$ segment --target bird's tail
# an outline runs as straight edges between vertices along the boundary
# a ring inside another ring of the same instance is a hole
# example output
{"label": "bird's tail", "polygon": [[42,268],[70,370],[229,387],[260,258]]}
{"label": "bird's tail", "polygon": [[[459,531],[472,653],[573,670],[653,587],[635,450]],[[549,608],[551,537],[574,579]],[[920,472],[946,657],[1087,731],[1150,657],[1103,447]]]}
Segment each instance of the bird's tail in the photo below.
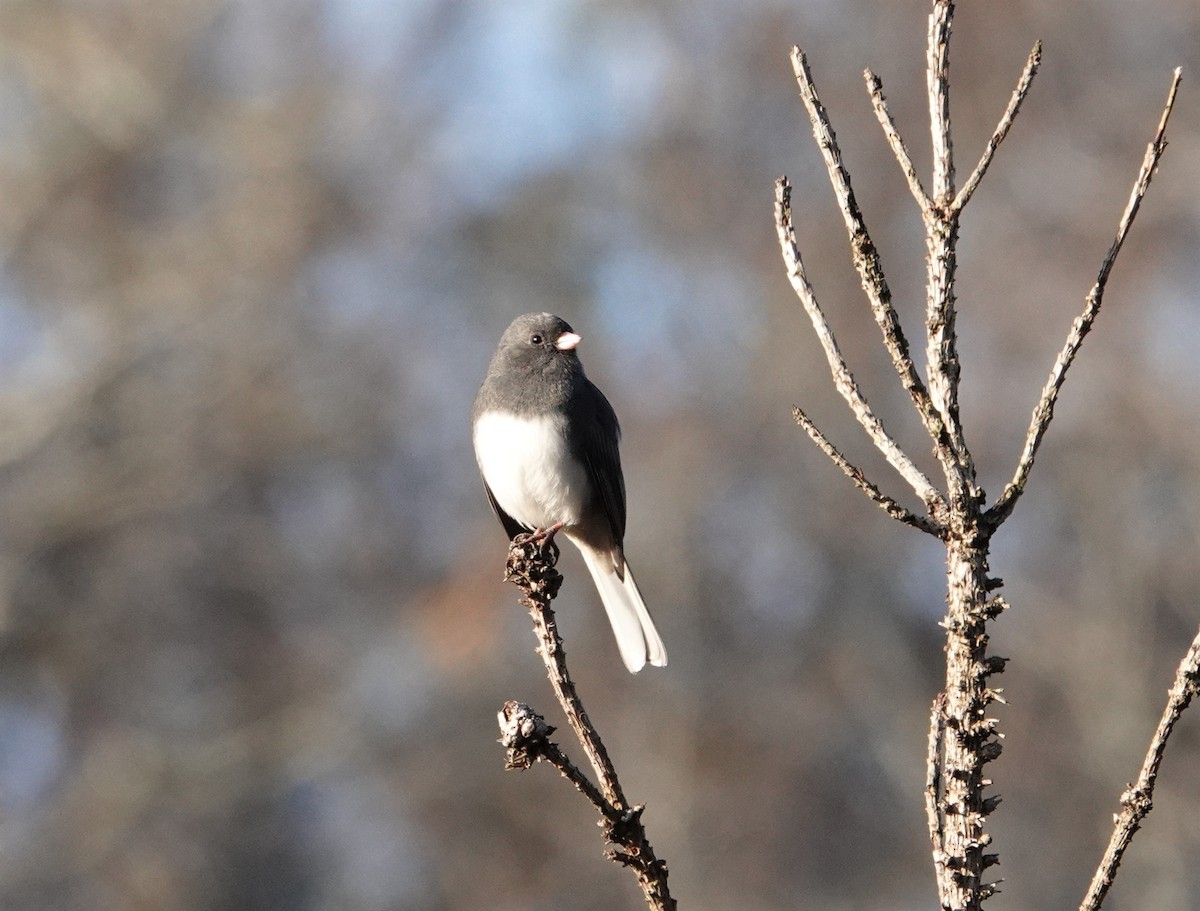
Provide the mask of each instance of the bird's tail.
{"label": "bird's tail", "polygon": [[599,551],[581,542],[577,542],[603,602],[625,665],[633,673],[640,671],[646,663],[661,667],[667,665],[667,653],[634,579],[631,570],[620,551]]}

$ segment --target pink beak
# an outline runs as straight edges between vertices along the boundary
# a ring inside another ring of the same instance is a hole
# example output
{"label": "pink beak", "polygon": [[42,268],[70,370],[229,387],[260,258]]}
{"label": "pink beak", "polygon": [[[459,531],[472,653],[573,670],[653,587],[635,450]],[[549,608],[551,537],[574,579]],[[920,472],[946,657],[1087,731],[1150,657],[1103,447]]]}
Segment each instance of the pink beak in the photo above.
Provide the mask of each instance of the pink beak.
{"label": "pink beak", "polygon": [[555,346],[560,350],[566,351],[575,349],[582,339],[581,336],[573,332],[564,332],[558,339]]}

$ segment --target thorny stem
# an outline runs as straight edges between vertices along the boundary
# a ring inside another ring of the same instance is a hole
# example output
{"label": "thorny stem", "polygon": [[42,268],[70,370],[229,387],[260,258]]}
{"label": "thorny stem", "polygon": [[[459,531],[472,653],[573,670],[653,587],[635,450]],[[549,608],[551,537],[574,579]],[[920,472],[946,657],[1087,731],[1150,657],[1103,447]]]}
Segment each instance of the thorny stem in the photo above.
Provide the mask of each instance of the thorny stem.
{"label": "thorny stem", "polygon": [[527,705],[513,700],[508,700],[497,715],[501,731],[500,743],[506,747],[505,770],[527,770],[538,760],[549,761],[607,819],[619,814],[590,779],[569,759],[557,744],[547,738],[556,730]]}
{"label": "thorny stem", "polygon": [[954,182],[953,152],[950,121],[948,64],[950,39],[954,9],[954,0],[935,0],[929,19],[927,62],[927,81],[933,154],[933,170],[932,199],[935,206],[947,206],[953,198]]}
{"label": "thorny stem", "polygon": [[961,512],[956,505],[947,544],[948,612],[943,624],[946,629],[946,661],[945,688],[941,697],[943,709],[930,725],[942,725],[939,813],[941,844],[934,847],[935,866],[942,905],[946,911],[975,910],[996,889],[981,876],[986,865],[984,850],[992,839],[984,831],[984,820],[996,803],[983,794],[990,782],[984,775],[984,766],[1000,755],[1001,747],[996,721],[986,716],[987,707],[998,697],[987,685],[988,677],[1003,667],[987,658],[988,625],[1006,606],[1001,598],[988,595],[999,583],[988,575],[989,537],[968,514],[972,506]]}
{"label": "thorny stem", "polygon": [[887,105],[880,78],[868,68],[864,73],[864,77],[873,108],[890,146],[902,170],[914,199],[924,215],[928,217],[931,201],[921,182],[907,147],[898,129]]}

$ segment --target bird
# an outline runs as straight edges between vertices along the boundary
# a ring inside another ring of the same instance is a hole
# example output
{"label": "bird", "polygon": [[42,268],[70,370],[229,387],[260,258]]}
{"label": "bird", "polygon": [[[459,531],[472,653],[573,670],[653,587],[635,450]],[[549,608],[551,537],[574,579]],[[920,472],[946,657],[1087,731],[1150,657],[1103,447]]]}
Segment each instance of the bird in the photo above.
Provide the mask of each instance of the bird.
{"label": "bird", "polygon": [[564,319],[548,313],[528,313],[515,318],[503,333],[472,408],[472,442],[488,499],[510,540],[528,532],[551,537],[561,531],[581,552],[610,621],[622,660],[632,674],[647,665],[667,666],[667,652],[625,558],[626,495],[618,448],[621,427],[608,399],[586,376],[577,351],[581,338]]}

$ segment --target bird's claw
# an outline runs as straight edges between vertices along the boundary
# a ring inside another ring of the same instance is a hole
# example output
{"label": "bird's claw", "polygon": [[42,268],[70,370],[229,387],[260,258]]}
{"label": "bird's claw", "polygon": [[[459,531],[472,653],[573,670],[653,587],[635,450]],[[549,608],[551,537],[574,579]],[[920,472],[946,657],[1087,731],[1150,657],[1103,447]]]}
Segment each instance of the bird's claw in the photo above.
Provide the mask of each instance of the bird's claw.
{"label": "bird's claw", "polygon": [[513,539],[514,544],[523,545],[537,543],[541,543],[544,548],[552,554],[555,560],[560,556],[560,550],[554,539],[555,535],[564,527],[564,523],[559,522],[545,528],[539,528],[533,531],[520,535]]}

